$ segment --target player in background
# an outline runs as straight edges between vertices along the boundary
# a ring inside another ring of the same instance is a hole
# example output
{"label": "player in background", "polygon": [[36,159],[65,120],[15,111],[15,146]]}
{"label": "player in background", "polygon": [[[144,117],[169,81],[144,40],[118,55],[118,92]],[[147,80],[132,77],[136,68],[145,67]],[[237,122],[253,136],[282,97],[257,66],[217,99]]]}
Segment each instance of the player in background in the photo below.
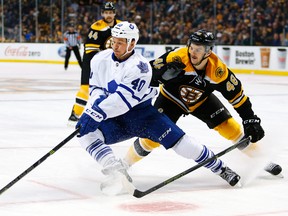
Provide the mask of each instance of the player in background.
{"label": "player in background", "polygon": [[74,24],[70,24],[68,27],[68,31],[65,32],[63,36],[64,36],[64,42],[66,46],[66,52],[64,66],[65,70],[67,70],[69,62],[70,57],[71,55],[71,51],[73,51],[80,67],[82,68],[82,63],[81,56],[79,51],[82,41],[81,37],[77,31],[75,31]]}
{"label": "player in background", "polygon": [[81,115],[86,104],[89,96],[89,86],[90,66],[90,62],[94,55],[104,49],[111,48],[111,30],[115,25],[122,21],[115,19],[116,13],[116,8],[112,2],[105,2],[101,8],[101,13],[102,19],[97,21],[91,25],[85,42],[84,47],[83,61],[81,75],[81,83],[79,91],[77,92],[75,102],[73,106],[71,114],[68,120],[68,122],[73,124],[76,123]]}
{"label": "player in background", "polygon": [[[167,52],[157,59],[150,61],[153,71],[152,86],[158,86],[160,82],[160,93],[156,100],[154,105],[159,111],[167,115],[175,124],[181,116],[192,115],[206,123],[209,128],[217,131],[220,135],[234,143],[247,136],[252,136],[252,143],[255,143],[264,137],[264,131],[261,125],[261,120],[254,112],[249,98],[244,94],[243,87],[240,80],[236,76],[217,56],[212,50],[215,42],[215,38],[211,31],[199,30],[191,35],[186,47],[180,48]],[[149,154],[153,148],[159,147],[159,144],[150,140],[138,138],[130,148],[126,155],[125,160],[130,166]],[[244,130],[243,132],[241,126],[231,115],[227,109],[217,97],[213,93],[215,90],[220,92],[223,96],[233,107],[241,117]],[[282,169],[280,165],[273,163],[269,163],[264,169],[273,175],[277,175],[281,173]],[[251,146],[244,151],[248,154],[254,151]]]}
{"label": "player in background", "polygon": [[[133,181],[127,173],[127,165],[121,160],[116,158],[110,146],[108,146],[134,137],[148,138],[163,145],[167,149],[172,148],[176,153],[186,158],[194,160],[199,163],[213,156],[213,152],[204,145],[200,144],[186,134],[163,113],[158,112],[156,108],[152,106],[152,100],[157,94],[157,88],[150,86],[152,75],[152,69],[148,60],[134,50],[139,38],[139,30],[135,24],[127,22],[121,22],[112,29],[112,49],[107,49],[95,55],[91,61],[90,96],[84,111],[75,128],[81,127],[78,137],[81,145],[103,168],[102,173],[112,178],[116,178],[119,175],[125,175],[129,181]],[[219,159],[215,159],[205,166],[215,173],[219,175],[232,186],[238,183],[240,176],[230,169]]]}

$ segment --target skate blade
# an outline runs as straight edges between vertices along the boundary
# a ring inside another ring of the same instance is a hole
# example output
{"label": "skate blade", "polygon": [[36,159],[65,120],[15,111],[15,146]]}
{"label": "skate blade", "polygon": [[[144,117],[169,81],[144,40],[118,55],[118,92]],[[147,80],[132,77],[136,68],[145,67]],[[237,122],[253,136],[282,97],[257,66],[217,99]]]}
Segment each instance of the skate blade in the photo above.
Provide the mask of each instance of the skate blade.
{"label": "skate blade", "polygon": [[279,178],[284,178],[283,174],[281,173],[277,174],[279,175],[273,175],[274,177]]}
{"label": "skate blade", "polygon": [[243,186],[242,182],[240,181],[239,180],[235,186],[234,184],[234,188],[242,188]]}
{"label": "skate blade", "polygon": [[76,121],[72,121],[68,120],[67,125],[67,127],[70,127],[75,128],[77,124],[77,122]]}

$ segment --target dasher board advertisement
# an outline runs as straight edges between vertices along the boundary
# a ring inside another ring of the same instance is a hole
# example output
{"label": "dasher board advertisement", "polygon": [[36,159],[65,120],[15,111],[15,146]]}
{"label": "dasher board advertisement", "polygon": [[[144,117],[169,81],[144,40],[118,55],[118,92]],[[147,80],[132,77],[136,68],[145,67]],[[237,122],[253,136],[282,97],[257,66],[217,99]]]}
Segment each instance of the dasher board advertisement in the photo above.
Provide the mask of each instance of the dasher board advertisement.
{"label": "dasher board advertisement", "polygon": [[288,72],[288,60],[287,55],[288,47],[273,47],[237,46],[217,46],[217,53],[220,58],[231,68],[242,69],[269,70],[273,70],[281,72]]}

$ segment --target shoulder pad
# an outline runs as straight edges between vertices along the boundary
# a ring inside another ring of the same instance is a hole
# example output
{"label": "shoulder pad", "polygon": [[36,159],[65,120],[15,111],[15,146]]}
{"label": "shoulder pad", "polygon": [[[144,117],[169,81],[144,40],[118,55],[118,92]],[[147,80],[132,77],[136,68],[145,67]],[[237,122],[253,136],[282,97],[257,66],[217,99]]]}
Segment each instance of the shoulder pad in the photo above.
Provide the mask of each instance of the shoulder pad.
{"label": "shoulder pad", "polygon": [[171,62],[176,61],[184,63],[185,65],[189,65],[190,60],[189,59],[188,54],[187,56],[188,50],[188,48],[186,47],[180,47],[182,48],[178,48],[169,52],[166,58],[166,62]]}
{"label": "shoulder pad", "polygon": [[109,27],[103,20],[100,20],[96,21],[96,22],[92,24],[90,28],[97,31],[101,31],[105,30]]}
{"label": "shoulder pad", "polygon": [[217,83],[221,82],[227,79],[227,78],[229,74],[227,66],[222,62],[214,52],[212,52],[208,59],[209,63],[206,70],[207,71],[209,75],[208,76]]}

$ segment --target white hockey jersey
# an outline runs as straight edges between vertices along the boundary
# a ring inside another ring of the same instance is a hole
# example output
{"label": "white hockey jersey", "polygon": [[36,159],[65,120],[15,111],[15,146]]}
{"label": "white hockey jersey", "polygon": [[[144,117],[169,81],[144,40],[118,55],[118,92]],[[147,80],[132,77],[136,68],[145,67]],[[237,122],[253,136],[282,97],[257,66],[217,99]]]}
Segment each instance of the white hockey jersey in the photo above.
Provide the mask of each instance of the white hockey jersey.
{"label": "white hockey jersey", "polygon": [[123,114],[130,110],[133,107],[156,96],[157,94],[157,88],[153,87],[150,87],[150,83],[152,75],[152,69],[148,60],[138,53],[134,52],[129,58],[123,61],[119,61],[115,56],[112,49],[107,49],[96,54],[91,61],[91,71],[89,83],[90,85],[90,97],[88,102],[91,107],[94,103],[101,95],[107,97],[99,104],[99,108],[107,115],[106,119],[115,117]]}

